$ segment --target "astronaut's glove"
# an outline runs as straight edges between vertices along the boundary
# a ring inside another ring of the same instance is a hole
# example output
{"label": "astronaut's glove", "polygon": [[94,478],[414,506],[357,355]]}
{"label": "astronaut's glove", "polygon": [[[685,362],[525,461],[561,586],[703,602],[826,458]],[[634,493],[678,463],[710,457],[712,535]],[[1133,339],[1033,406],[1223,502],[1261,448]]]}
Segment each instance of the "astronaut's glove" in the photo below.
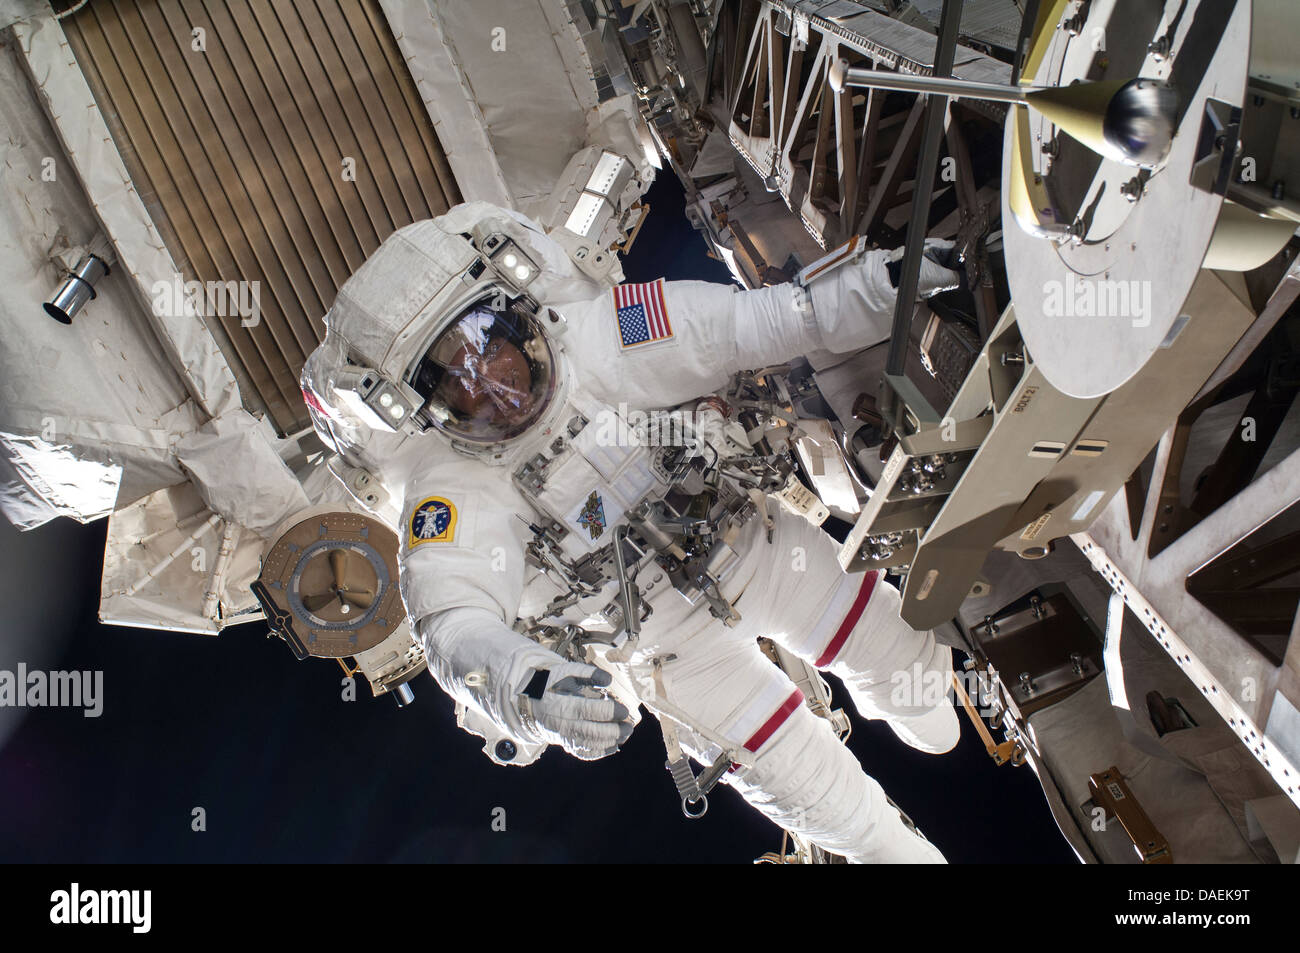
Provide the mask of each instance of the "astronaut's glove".
{"label": "astronaut's glove", "polygon": [[[954,242],[935,238],[926,238],[924,245],[918,281],[918,297],[927,298],[941,292],[953,290],[961,286],[963,274]],[[900,246],[889,253],[886,266],[892,284],[896,289],[900,279],[905,247]]]}
{"label": "astronaut's glove", "polygon": [[582,760],[595,760],[615,753],[632,732],[632,725],[626,723],[630,713],[624,705],[606,696],[602,690],[612,683],[608,673],[589,665],[564,661],[556,654],[554,666],[536,668],[515,700],[517,717],[527,741],[560,745],[569,753]]}
{"label": "astronaut's glove", "polygon": [[422,617],[416,624],[416,632],[425,649],[429,670],[441,687],[457,701],[478,711],[511,737],[527,743],[558,744],[576,756],[590,761],[613,753],[632,731],[627,707],[607,697],[602,689],[611,683],[610,675],[589,665],[571,662],[507,627],[498,615],[482,608],[460,607]]}

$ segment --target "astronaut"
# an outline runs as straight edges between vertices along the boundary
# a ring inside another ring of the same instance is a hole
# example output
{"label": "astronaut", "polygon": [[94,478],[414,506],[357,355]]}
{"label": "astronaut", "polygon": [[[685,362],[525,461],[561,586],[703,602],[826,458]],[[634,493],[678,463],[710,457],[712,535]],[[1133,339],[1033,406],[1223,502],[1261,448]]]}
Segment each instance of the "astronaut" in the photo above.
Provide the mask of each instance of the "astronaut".
{"label": "astronaut", "polygon": [[[946,686],[951,676],[950,650],[899,620],[899,593],[877,572],[848,576],[838,567],[835,544],[820,528],[727,476],[756,454],[725,395],[734,375],[816,352],[847,354],[887,339],[895,304],[889,251],[847,251],[805,271],[805,281],[751,290],[693,280],[603,286],[531,220],[484,203],[469,203],[394,232],[343,286],[325,320],[328,334],[304,367],[302,388],[318,432],[337,455],[336,473],[365,473],[400,502],[400,585],[409,618],[440,687],[508,742],[498,753],[557,746],[583,760],[612,755],[630,735],[642,703],[661,720],[670,754],[686,752],[781,827],[854,862],[944,862],[940,852],[920,836],[757,642],[761,636],[843,682],[860,716],[886,720],[900,739],[925,753],[945,753],[959,740],[959,723],[947,694],[919,691],[919,681]],[[627,424],[628,410],[683,407],[708,420],[689,449],[649,446]],[[921,277],[921,295],[957,285],[957,276],[927,255]],[[585,634],[580,654],[570,638],[563,655],[541,633]]]}

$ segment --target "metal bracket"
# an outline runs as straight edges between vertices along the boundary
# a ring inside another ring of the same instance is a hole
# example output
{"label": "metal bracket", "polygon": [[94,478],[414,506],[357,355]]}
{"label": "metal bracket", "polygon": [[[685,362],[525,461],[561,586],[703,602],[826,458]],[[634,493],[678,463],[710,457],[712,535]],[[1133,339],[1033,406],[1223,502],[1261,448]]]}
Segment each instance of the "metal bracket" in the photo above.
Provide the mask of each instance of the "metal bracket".
{"label": "metal bracket", "polygon": [[271,598],[264,584],[259,580],[255,580],[249,587],[261,605],[266,617],[271,634],[278,635],[289,647],[297,660],[301,661],[309,657],[309,653],[294,629],[292,613],[281,612]]}
{"label": "metal bracket", "polygon": [[1219,195],[1227,195],[1238,153],[1241,147],[1240,132],[1242,109],[1229,103],[1207,98],[1196,148],[1196,159],[1191,169],[1190,182],[1194,187]]}
{"label": "metal bracket", "polygon": [[1117,767],[1113,766],[1089,777],[1089,788],[1095,804],[1104,810],[1107,818],[1114,817],[1118,819],[1144,864],[1173,864],[1173,857],[1168,842],[1155,826],[1134,795]]}
{"label": "metal bracket", "polygon": [[958,697],[984,745],[989,756],[997,766],[1009,763],[1015,766],[1022,766],[1026,761],[1026,753],[1024,747],[1014,739],[1005,740],[1001,743],[995,743],[989,729],[975,707],[959,678],[954,673],[953,682]]}

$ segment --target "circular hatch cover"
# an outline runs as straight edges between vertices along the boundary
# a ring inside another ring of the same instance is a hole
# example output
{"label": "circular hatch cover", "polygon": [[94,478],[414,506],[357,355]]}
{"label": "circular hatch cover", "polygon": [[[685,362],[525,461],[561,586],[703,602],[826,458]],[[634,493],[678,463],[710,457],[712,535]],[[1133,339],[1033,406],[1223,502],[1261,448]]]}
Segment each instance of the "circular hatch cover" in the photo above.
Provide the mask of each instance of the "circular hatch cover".
{"label": "circular hatch cover", "polygon": [[347,511],[331,511],[308,516],[282,533],[268,549],[257,583],[269,620],[291,646],[312,656],[340,658],[355,655],[378,645],[396,629],[406,616],[397,583],[397,537],[391,530],[369,516]]}

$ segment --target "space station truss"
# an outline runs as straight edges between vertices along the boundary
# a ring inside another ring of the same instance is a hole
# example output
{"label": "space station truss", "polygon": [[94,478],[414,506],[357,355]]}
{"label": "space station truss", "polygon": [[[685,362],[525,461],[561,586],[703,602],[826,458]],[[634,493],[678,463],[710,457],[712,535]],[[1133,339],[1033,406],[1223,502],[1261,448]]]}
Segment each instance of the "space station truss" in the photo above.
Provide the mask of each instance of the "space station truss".
{"label": "space station truss", "polygon": [[[833,248],[861,233],[881,244],[897,244],[899,234],[886,221],[890,211],[908,206],[915,187],[912,181],[924,114],[924,98],[875,90],[832,90],[827,73],[839,58],[855,66],[930,76],[935,37],[921,28],[889,17],[865,3],[751,0],[724,5],[716,32],[714,81],[730,141],[770,189],[777,192],[822,248]],[[1004,84],[1011,79],[1010,65],[965,45],[960,48],[952,74],[965,79]],[[970,154],[956,115],[947,136],[956,164],[947,182],[959,182],[963,197],[974,202]],[[1006,107],[978,101],[961,110],[965,118],[1001,123]]]}

